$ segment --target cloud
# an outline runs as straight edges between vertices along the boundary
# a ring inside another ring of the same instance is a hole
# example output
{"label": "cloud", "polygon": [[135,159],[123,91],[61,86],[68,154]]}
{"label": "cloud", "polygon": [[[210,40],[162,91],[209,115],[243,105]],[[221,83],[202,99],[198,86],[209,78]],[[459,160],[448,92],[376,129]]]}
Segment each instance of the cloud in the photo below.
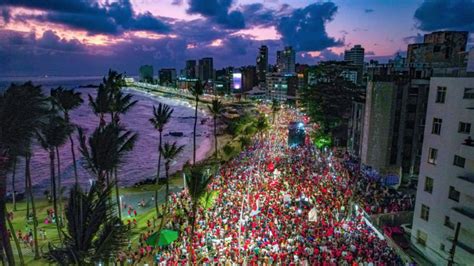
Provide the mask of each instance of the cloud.
{"label": "cloud", "polygon": [[322,3],[315,3],[303,8],[296,9],[288,16],[282,17],[277,25],[277,29],[280,34],[284,43],[292,46],[298,51],[319,51],[329,47],[343,45],[343,41],[329,37],[326,31],[325,26],[326,23],[332,20],[337,10],[337,6],[331,2],[326,2]]}
{"label": "cloud", "polygon": [[10,14],[10,10],[9,12],[8,8],[2,8],[1,11],[1,16],[3,20],[4,24],[8,24],[10,21],[11,16]]}
{"label": "cloud", "polygon": [[245,19],[246,24],[251,25],[260,25],[267,26],[273,24],[274,24],[276,11],[271,9],[265,8],[263,4],[259,3],[252,3],[254,4],[245,5],[241,7],[241,11]]}
{"label": "cloud", "polygon": [[417,28],[424,31],[449,30],[459,30],[474,31],[474,17],[473,13],[474,7],[474,0],[425,0],[415,12],[414,17],[417,22]]}
{"label": "cloud", "polygon": [[[68,41],[58,37],[56,33],[47,31],[44,35],[35,37],[34,33],[27,34],[13,31],[0,30],[0,55],[1,61],[0,76],[17,75],[96,75],[104,73],[110,68],[129,73],[131,75],[136,74],[140,66],[144,64],[153,64],[155,68],[170,67],[183,68],[186,59],[197,59],[208,56],[213,57],[216,68],[227,66],[236,66],[254,64],[259,45],[266,44],[270,50],[270,62],[275,62],[275,51],[281,48],[281,42],[277,40],[264,41],[248,40],[244,36],[226,35],[222,37],[220,32],[213,33],[222,38],[222,46],[209,48],[211,41],[202,36],[185,33],[189,37],[179,36],[173,38],[167,37],[160,39],[151,39],[140,37],[129,36],[126,42],[113,43],[106,46],[80,44],[77,40]],[[197,47],[191,49],[186,49],[193,39]]]}
{"label": "cloud", "polygon": [[375,54],[375,52],[373,51],[365,51],[365,55],[370,56],[374,56]]}
{"label": "cloud", "polygon": [[37,46],[46,49],[54,51],[80,52],[85,50],[80,41],[76,39],[69,40],[61,39],[53,30],[48,30],[43,33],[42,37],[36,40]]}
{"label": "cloud", "polygon": [[116,2],[106,2],[100,5],[97,1],[79,0],[75,1],[65,0],[39,1],[33,0],[3,0],[0,5],[7,6],[29,8],[44,11],[44,14],[39,15],[35,14],[22,14],[15,18],[22,20],[33,19],[44,22],[51,22],[68,26],[75,29],[86,30],[92,34],[122,34],[125,30],[138,31],[144,30],[157,33],[168,33],[170,28],[168,24],[148,12],[141,14],[136,14],[133,9],[130,0],[120,0]]}
{"label": "cloud", "polygon": [[183,4],[183,0],[173,0],[172,3],[172,5],[181,6]]}
{"label": "cloud", "polygon": [[408,36],[404,38],[403,37],[403,42],[406,44],[419,43],[423,43],[424,39],[424,35],[417,33],[416,35]]}
{"label": "cloud", "polygon": [[231,11],[229,10],[233,4],[233,0],[189,0],[188,3],[189,7],[187,11],[190,14],[199,14],[205,17],[222,26],[227,29],[241,29],[245,28],[245,21],[242,12],[237,10]]}
{"label": "cloud", "polygon": [[367,13],[373,13],[374,11],[374,9],[366,8],[368,9],[364,9],[364,12]]}

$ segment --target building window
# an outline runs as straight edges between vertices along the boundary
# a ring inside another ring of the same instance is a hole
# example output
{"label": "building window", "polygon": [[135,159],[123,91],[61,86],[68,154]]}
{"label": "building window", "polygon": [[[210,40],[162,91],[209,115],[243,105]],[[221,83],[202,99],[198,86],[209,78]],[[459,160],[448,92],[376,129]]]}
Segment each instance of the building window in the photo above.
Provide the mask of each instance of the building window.
{"label": "building window", "polygon": [[424,232],[420,230],[417,230],[417,243],[423,246],[426,246],[427,236],[428,235]]}
{"label": "building window", "polygon": [[452,229],[454,229],[454,223],[450,221],[450,217],[449,216],[445,216],[444,225],[449,228]]}
{"label": "building window", "polygon": [[449,199],[453,200],[457,202],[459,202],[460,194],[460,192],[456,190],[453,186],[450,186],[449,189]]}
{"label": "building window", "polygon": [[465,134],[469,134],[470,133],[471,125],[470,123],[460,122],[459,123],[458,132],[461,133]]}
{"label": "building window", "polygon": [[446,92],[446,87],[438,87],[437,90],[436,99],[436,103],[443,103],[445,102]]}
{"label": "building window", "polygon": [[421,213],[420,218],[426,221],[430,220],[429,219],[429,214],[430,208],[427,206],[423,204],[422,203],[421,209]]}
{"label": "building window", "polygon": [[440,135],[441,131],[442,119],[438,118],[433,118],[432,130],[432,134]]}
{"label": "building window", "polygon": [[464,158],[460,156],[456,155],[455,154],[454,159],[453,165],[463,168],[465,167],[465,158]]}
{"label": "building window", "polygon": [[438,150],[433,148],[429,148],[428,157],[428,163],[432,164],[436,164],[437,156],[437,152]]}
{"label": "building window", "polygon": [[429,192],[427,193],[432,193],[433,187],[433,180],[432,178],[427,176],[426,178],[425,176],[425,182],[424,191]]}
{"label": "building window", "polygon": [[465,88],[464,90],[464,94],[463,98],[466,99],[474,99],[474,88]]}

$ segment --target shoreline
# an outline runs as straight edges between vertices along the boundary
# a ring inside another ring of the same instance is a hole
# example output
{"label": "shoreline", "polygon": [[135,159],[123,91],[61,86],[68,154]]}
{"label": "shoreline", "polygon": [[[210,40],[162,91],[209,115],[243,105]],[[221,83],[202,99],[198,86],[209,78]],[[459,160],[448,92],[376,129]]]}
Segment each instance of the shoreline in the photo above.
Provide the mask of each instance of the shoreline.
{"label": "shoreline", "polygon": [[[164,97],[178,102],[190,104],[190,108],[194,109],[195,103],[196,102],[186,97],[182,97],[172,96],[168,93],[154,90],[147,90],[141,87],[134,85],[125,87],[128,90],[138,92],[148,96],[155,100],[159,101],[159,97]],[[201,143],[197,143],[196,156],[196,164],[202,164],[211,159],[214,155],[215,150],[214,143],[214,136],[211,131],[208,138],[207,136]],[[121,187],[127,189],[140,188],[146,186],[153,186],[157,183],[147,183],[151,180],[156,180],[156,175],[143,178],[132,185]],[[224,146],[232,141],[231,134],[225,133],[218,136],[218,154]],[[209,104],[199,100],[198,110],[204,117],[206,119],[212,120],[212,116],[209,115],[207,111],[208,110],[207,105]],[[181,174],[183,171],[183,167],[170,172],[170,182],[181,179]],[[204,152],[201,148],[207,146],[208,147]],[[192,162],[192,157],[191,159],[186,162]]]}

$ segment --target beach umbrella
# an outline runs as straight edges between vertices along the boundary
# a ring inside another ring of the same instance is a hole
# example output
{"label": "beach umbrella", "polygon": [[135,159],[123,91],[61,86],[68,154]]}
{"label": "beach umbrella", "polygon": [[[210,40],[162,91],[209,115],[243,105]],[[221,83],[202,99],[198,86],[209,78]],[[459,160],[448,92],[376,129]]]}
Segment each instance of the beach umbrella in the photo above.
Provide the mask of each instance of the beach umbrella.
{"label": "beach umbrella", "polygon": [[175,241],[178,237],[178,232],[170,230],[161,230],[161,232],[160,233],[156,232],[151,235],[147,238],[146,243],[151,246],[159,246],[161,247],[166,246],[170,244]]}

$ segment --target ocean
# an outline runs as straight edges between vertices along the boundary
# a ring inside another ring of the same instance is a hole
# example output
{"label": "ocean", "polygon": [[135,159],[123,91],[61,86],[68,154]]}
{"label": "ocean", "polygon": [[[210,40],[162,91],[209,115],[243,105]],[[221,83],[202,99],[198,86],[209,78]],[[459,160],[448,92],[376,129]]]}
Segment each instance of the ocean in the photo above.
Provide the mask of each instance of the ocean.
{"label": "ocean", "polygon": [[[125,90],[133,95],[139,102],[126,114],[121,117],[122,124],[128,129],[138,133],[138,140],[133,151],[129,153],[118,171],[120,187],[130,186],[139,181],[156,176],[158,156],[158,133],[148,121],[152,116],[153,106],[160,102],[170,105],[174,110],[170,123],[165,127],[163,141],[176,142],[180,145],[185,145],[184,150],[172,164],[171,168],[172,172],[180,170],[187,161],[192,161],[192,143],[194,108],[188,103],[181,100],[162,97],[130,89]],[[12,82],[19,83],[31,80],[34,84],[41,85],[47,95],[51,89],[60,86],[74,89],[81,92],[85,103],[71,113],[71,121],[84,129],[87,135],[91,134],[100,121],[93,113],[88,105],[88,93],[95,97],[95,88],[84,88],[79,86],[98,85],[103,77],[82,77],[78,78],[64,77],[50,77],[46,78],[22,77],[20,78],[0,78],[0,91],[6,89]],[[31,165],[33,186],[36,194],[41,194],[50,187],[49,158],[47,152],[36,143],[33,148],[33,154]],[[203,124],[200,123],[201,119],[208,118],[206,114],[198,112],[197,147],[197,160],[204,159],[211,147],[212,130],[211,119]],[[71,186],[74,182],[74,174],[69,141],[60,148],[61,168],[61,175],[62,185],[66,187]],[[77,134],[75,134],[76,154],[80,183],[84,186],[90,185],[90,180],[94,180],[94,176],[83,167],[83,161],[78,148]],[[20,158],[16,175],[16,190],[20,192],[24,191],[24,161]],[[175,131],[184,132],[184,137],[174,137],[166,134]],[[162,159],[161,176],[164,176],[164,163]],[[11,191],[11,183],[7,189]],[[9,173],[9,183],[12,180]]]}

